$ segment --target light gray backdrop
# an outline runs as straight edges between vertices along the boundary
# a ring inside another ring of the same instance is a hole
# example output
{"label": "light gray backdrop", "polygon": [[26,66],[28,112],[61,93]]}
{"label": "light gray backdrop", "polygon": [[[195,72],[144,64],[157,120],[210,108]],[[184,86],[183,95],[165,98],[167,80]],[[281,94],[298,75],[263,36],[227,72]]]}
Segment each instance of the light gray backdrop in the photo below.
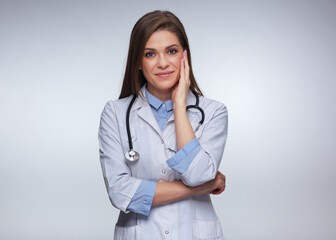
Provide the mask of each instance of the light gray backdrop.
{"label": "light gray backdrop", "polygon": [[227,175],[227,190],[223,195],[212,197],[228,240],[279,239],[336,240],[336,177],[335,126],[336,12],[336,1],[155,1],[34,1],[0,0],[0,6],[0,184],[0,239],[27,239],[70,240],[112,239],[114,225],[118,212],[109,202],[103,181],[98,156],[97,132],[100,114],[106,101],[118,97],[125,65],[130,32],[137,19],[147,12],[157,9],[170,9],[182,20],[189,36],[194,70],[197,79],[206,96],[224,102],[229,110],[229,137],[220,170]]}

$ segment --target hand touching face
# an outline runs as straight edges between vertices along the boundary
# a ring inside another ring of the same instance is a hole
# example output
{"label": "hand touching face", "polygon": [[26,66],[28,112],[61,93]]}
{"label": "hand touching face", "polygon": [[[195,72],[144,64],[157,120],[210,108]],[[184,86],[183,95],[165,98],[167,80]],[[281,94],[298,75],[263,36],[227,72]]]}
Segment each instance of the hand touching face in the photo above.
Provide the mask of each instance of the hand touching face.
{"label": "hand touching face", "polygon": [[190,84],[190,80],[189,76],[190,70],[187,56],[187,52],[186,49],[183,53],[183,57],[180,64],[181,64],[180,71],[180,76],[179,80],[176,84],[173,89],[171,98],[174,105],[182,105],[183,107],[186,105],[186,101]]}

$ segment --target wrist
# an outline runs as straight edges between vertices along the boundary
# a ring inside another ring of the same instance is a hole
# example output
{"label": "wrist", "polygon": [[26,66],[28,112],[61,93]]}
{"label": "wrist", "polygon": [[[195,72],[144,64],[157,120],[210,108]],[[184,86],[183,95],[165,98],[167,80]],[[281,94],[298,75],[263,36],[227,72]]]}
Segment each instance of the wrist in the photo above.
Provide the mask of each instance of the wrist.
{"label": "wrist", "polygon": [[198,195],[201,191],[199,187],[200,186],[195,186],[193,187],[186,185],[180,180],[179,183],[183,186],[184,190],[184,198],[186,198],[196,195]]}
{"label": "wrist", "polygon": [[201,195],[203,190],[202,187],[203,186],[196,186],[190,187],[192,186],[186,186],[189,188],[190,192],[190,196],[199,195]]}
{"label": "wrist", "polygon": [[186,110],[186,103],[184,102],[175,102],[174,101],[173,106],[174,111],[179,110],[181,109]]}

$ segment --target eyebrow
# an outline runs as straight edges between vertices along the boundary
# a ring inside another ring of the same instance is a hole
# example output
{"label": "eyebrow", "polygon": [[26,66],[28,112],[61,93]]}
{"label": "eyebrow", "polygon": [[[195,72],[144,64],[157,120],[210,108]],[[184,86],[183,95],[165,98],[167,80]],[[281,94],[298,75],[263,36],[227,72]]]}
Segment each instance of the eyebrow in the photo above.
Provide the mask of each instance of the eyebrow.
{"label": "eyebrow", "polygon": [[[179,47],[179,45],[175,44],[173,44],[168,46],[164,49],[168,49],[172,47]],[[143,50],[147,50],[156,51],[156,49],[152,48],[146,48]]]}

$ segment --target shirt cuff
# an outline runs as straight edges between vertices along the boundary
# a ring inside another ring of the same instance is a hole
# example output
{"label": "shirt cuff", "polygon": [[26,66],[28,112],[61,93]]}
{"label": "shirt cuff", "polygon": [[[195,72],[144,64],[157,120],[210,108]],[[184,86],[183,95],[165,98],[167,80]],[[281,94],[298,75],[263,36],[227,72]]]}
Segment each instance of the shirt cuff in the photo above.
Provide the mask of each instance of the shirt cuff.
{"label": "shirt cuff", "polygon": [[152,181],[144,180],[142,180],[136,192],[127,208],[127,210],[147,216],[148,216],[150,211],[155,192],[156,186],[156,182]]}
{"label": "shirt cuff", "polygon": [[181,149],[171,158],[166,161],[169,167],[178,172],[182,174],[186,172],[189,166],[198,153],[200,152],[201,148],[200,144],[196,138],[194,138],[189,142]]}

